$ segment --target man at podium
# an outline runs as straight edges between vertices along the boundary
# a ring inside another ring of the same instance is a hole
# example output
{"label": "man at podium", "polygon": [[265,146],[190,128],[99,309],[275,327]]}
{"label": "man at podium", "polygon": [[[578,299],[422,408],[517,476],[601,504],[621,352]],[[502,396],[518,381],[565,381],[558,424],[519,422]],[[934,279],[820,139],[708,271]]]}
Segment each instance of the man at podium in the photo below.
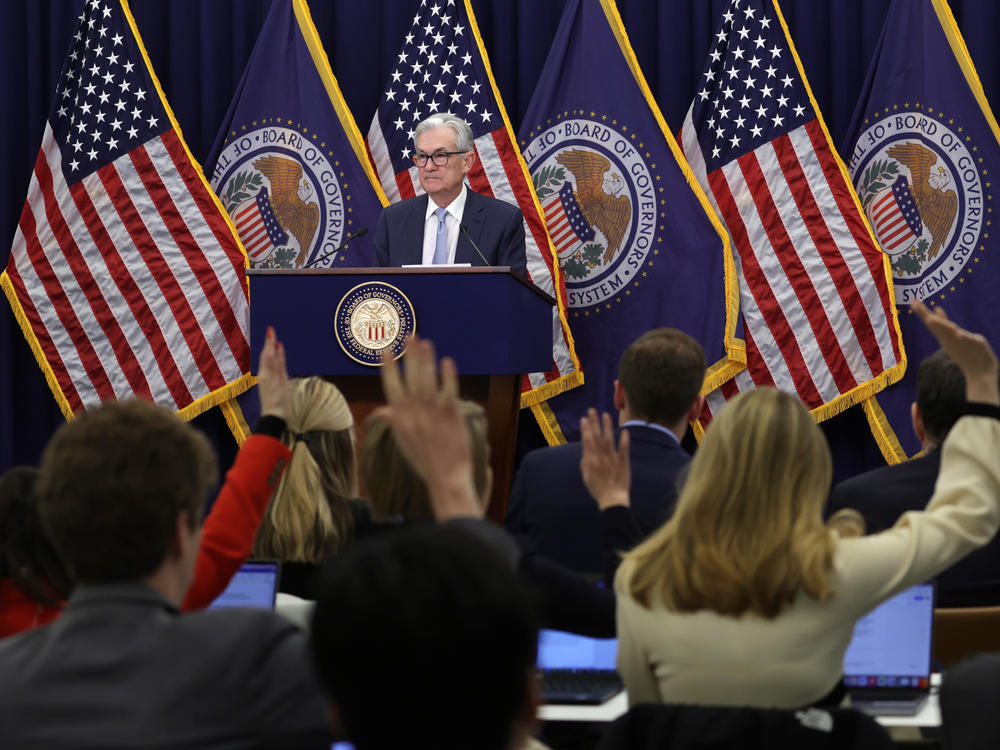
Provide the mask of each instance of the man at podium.
{"label": "man at podium", "polygon": [[526,278],[525,230],[522,213],[515,205],[473,192],[465,182],[465,175],[469,173],[476,159],[472,130],[464,120],[449,113],[434,113],[418,124],[414,132],[413,162],[417,168],[419,182],[425,194],[383,208],[377,225],[373,267],[395,267],[410,265],[469,264],[476,266],[508,266]]}

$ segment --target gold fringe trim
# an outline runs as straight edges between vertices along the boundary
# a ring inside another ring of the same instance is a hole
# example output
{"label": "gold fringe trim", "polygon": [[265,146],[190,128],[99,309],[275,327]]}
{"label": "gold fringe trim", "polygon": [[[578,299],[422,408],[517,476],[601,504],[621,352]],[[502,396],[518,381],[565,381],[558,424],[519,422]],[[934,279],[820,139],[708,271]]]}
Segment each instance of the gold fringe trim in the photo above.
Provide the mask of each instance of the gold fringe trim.
{"label": "gold fringe trim", "polygon": [[217,406],[237,396],[250,388],[256,382],[253,375],[246,374],[234,381],[201,397],[182,409],[177,411],[177,416],[183,420],[187,421],[203,413],[212,407]]}
{"label": "gold fringe trim", "polygon": [[242,446],[250,433],[250,428],[246,421],[243,413],[236,399],[232,399],[218,405],[238,445]]}
{"label": "gold fringe trim", "polygon": [[565,392],[583,384],[585,378],[584,373],[577,371],[560,377],[543,385],[521,393],[520,404],[521,409],[533,407],[557,395]]}
{"label": "gold fringe trim", "polygon": [[541,430],[549,446],[563,444],[567,442],[566,438],[559,425],[551,406],[547,402],[535,405],[531,407],[532,411]]}
{"label": "gold fringe trim", "polygon": [[6,269],[0,276],[0,283],[10,304],[16,320],[31,349],[31,350],[60,409],[67,421],[73,419],[74,415],[67,398],[63,392],[55,374],[42,349],[41,345],[32,329]]}
{"label": "gold fringe trim", "polygon": [[895,464],[907,460],[907,456],[885,414],[874,396],[861,403],[868,420],[869,425],[883,456],[888,464]]}

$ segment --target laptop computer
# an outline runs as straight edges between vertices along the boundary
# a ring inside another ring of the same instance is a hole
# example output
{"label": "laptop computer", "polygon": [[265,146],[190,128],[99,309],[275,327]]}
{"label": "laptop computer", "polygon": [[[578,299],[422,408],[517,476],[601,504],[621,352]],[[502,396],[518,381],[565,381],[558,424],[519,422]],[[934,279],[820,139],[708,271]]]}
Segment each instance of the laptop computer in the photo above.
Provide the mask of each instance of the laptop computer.
{"label": "laptop computer", "polygon": [[277,560],[259,559],[250,559],[243,563],[224,591],[209,605],[208,609],[249,608],[270,609],[274,608],[280,577],[280,564]]}
{"label": "laptop computer", "polygon": [[912,587],[880,605],[856,624],[853,637],[844,658],[844,685],[851,698],[851,706],[867,713],[890,715],[914,715],[921,710],[930,693],[935,586],[932,582]]}
{"label": "laptop computer", "polygon": [[538,655],[538,665],[542,675],[542,698],[545,703],[599,705],[625,689],[616,669],[617,639],[598,639],[559,631],[542,629],[539,634]]}

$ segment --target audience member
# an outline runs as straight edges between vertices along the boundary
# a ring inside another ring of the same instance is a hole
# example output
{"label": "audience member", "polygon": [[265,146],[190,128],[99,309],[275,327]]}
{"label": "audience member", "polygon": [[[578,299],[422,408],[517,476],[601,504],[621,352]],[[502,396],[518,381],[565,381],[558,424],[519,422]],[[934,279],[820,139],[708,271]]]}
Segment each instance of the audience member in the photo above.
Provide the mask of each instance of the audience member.
{"label": "audience member", "polygon": [[[910,460],[870,471],[841,482],[831,491],[829,511],[853,508],[863,514],[868,533],[876,533],[894,526],[905,512],[924,508],[932,495],[941,464],[941,444],[966,408],[965,380],[960,369],[944,351],[938,351],[920,364],[917,379],[917,399],[911,407],[913,429],[922,445],[922,454]],[[1000,536],[987,545],[971,553],[937,577],[937,604],[944,607],[1000,605]]]}
{"label": "audience member", "polygon": [[942,745],[945,750],[996,750],[1000,745],[1000,726],[995,709],[1000,701],[1000,653],[979,654],[950,667],[944,675],[940,692],[940,705],[942,724]]}
{"label": "audience member", "polygon": [[[632,704],[649,701],[790,708],[819,702],[840,684],[843,657],[856,621],[880,603],[913,584],[934,576],[992,537],[1000,524],[1000,466],[995,459],[1000,445],[998,360],[987,342],[916,302],[913,307],[965,375],[969,415],[960,419],[945,442],[937,488],[925,511],[908,513],[902,523],[877,535],[840,540],[823,526],[821,513],[831,477],[831,460],[822,433],[798,399],[763,387],[738,395],[719,413],[703,439],[671,520],[625,557],[617,576],[619,665]],[[584,455],[581,467],[587,487],[599,501],[629,504],[628,432],[624,433],[616,450],[609,415],[600,422],[593,412],[582,423]]]}
{"label": "audience member", "polygon": [[[248,555],[265,507],[290,455],[289,450],[276,438],[282,434],[289,397],[283,349],[272,330],[268,330],[260,361],[258,387],[262,416],[253,433],[242,446],[203,528],[194,577],[181,608],[186,611],[204,608],[220,594]],[[0,638],[52,621],[61,613],[63,603],[72,588],[73,577],[46,540],[39,518],[34,486],[37,471],[24,467],[10,470],[0,483],[4,519],[0,526],[0,631]]]}
{"label": "audience member", "polygon": [[350,544],[358,527],[366,525],[371,515],[367,503],[358,499],[353,418],[346,400],[335,385],[317,376],[292,380],[290,402],[282,440],[291,450],[291,460],[268,506],[257,533],[254,549],[255,556],[278,559],[282,562],[281,591],[308,599],[314,599],[318,589],[320,565],[325,558]]}
{"label": "audience member", "polygon": [[[510,536],[482,520],[489,500],[492,480],[485,414],[479,405],[456,399],[454,405],[461,434],[467,444],[472,498],[460,513],[455,513],[436,502],[431,488],[400,441],[398,431],[385,410],[376,411],[369,420],[360,460],[362,479],[368,491],[375,520],[372,526],[382,529],[436,520],[463,519],[471,533],[483,534],[485,542],[505,549],[521,576],[534,590],[541,621],[547,627],[598,637],[614,637],[614,597],[611,591],[598,588],[569,570],[537,554],[527,545],[515,545]],[[417,342],[418,346],[410,345],[405,358],[408,373],[421,367],[428,369],[427,382],[434,382],[433,348],[429,342]],[[385,387],[388,401],[393,388],[391,376]],[[383,378],[391,371],[383,366]],[[427,384],[418,379],[417,385],[424,388]],[[422,350],[431,347],[430,357]]]}
{"label": "audience member", "polygon": [[[399,450],[388,422],[378,414],[373,414],[366,422],[366,431],[359,460],[361,475],[375,521],[382,524],[395,524],[419,521],[433,521],[435,516],[426,485],[414,471]],[[489,448],[486,417],[482,407],[472,401],[460,400],[457,406],[470,437],[474,486],[479,503],[485,511],[492,488],[492,471],[489,464]]]}
{"label": "audience member", "polygon": [[535,671],[537,630],[529,603],[507,563],[465,530],[454,526],[419,525],[367,540],[330,561],[313,620],[312,640],[319,676],[329,696],[334,723],[359,750],[396,750],[407,747],[448,749],[512,750],[521,746],[534,728],[538,696]]}
{"label": "audience member", "polygon": [[[676,501],[678,477],[691,458],[679,445],[689,422],[697,416],[702,406],[701,389],[705,372],[705,356],[702,347],[687,334],[672,328],[657,328],[642,335],[627,348],[619,364],[618,378],[614,383],[614,404],[619,413],[619,426],[629,433],[632,480],[630,491],[631,508],[639,539],[649,534],[669,517]],[[509,502],[504,525],[512,534],[525,536],[539,553],[578,572],[595,575],[605,571],[605,541],[616,542],[612,567],[617,565],[617,551],[626,547],[620,536],[611,540],[602,529],[602,518],[621,512],[620,507],[599,512],[583,483],[579,469],[582,447],[579,441],[532,451],[523,458]]]}
{"label": "audience member", "polygon": [[37,490],[39,513],[50,540],[78,580],[62,615],[55,623],[0,642],[0,747],[131,746],[248,747],[323,747],[329,744],[319,687],[312,675],[304,635],[293,625],[268,611],[221,610],[182,615],[179,609],[195,571],[204,499],[216,476],[214,456],[206,438],[165,409],[143,401],[109,402],[82,413],[58,430],[43,454]]}
{"label": "audience member", "polygon": [[35,488],[38,471],[36,467],[19,466],[9,469],[0,479],[0,638],[42,625],[55,619],[61,612],[62,603],[72,590],[72,578],[44,532],[37,510]]}

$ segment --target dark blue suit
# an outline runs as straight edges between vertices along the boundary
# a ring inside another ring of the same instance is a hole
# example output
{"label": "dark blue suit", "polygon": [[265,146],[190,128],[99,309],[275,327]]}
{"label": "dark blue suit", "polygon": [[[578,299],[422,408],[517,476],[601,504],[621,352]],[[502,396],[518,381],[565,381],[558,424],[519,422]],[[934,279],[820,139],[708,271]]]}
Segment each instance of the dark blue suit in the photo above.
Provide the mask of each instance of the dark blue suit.
{"label": "dark blue suit", "polygon": [[[525,537],[539,554],[581,573],[599,575],[605,573],[605,561],[602,551],[602,519],[595,501],[584,486],[579,467],[583,446],[577,442],[535,450],[526,455],[522,461],[507,508],[505,527],[513,534]],[[631,502],[633,516],[643,534],[647,535],[670,517],[676,501],[678,476],[691,457],[669,436],[652,427],[630,426]]]}
{"label": "dark blue suit", "polygon": [[[853,477],[838,484],[831,493],[829,504],[829,514],[843,508],[855,508],[865,517],[868,534],[891,528],[905,511],[924,509],[932,496],[940,465],[941,452],[938,447],[926,455],[899,464],[882,467]],[[938,576],[937,604],[943,607],[1000,605],[1000,534],[985,546],[971,553]]]}
{"label": "dark blue suit", "polygon": [[[477,194],[468,189],[462,220],[469,236],[459,232],[455,258],[455,263],[469,263],[474,266],[508,266],[527,279],[524,223],[521,211],[512,204]],[[422,263],[423,244],[428,195],[423,195],[385,207],[378,221],[375,239],[374,267],[396,267]],[[489,263],[484,264],[470,241],[470,236]]]}

